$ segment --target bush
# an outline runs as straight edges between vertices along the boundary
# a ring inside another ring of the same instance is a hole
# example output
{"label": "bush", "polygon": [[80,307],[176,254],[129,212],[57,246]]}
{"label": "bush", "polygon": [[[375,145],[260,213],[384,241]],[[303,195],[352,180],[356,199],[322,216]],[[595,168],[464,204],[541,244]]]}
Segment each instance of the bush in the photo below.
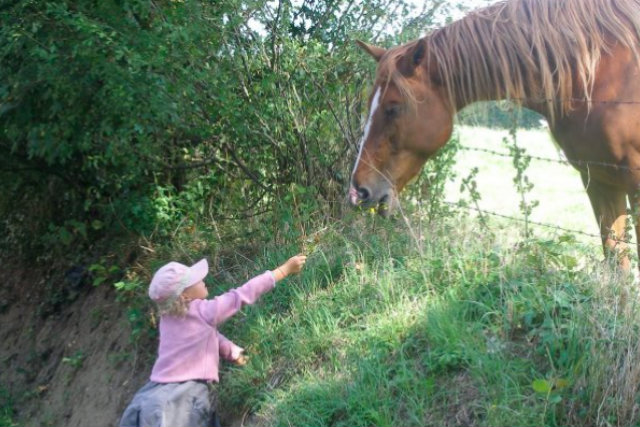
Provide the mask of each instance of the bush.
{"label": "bush", "polygon": [[[339,212],[348,179],[351,154],[355,153],[369,74],[373,66],[350,40],[355,35],[369,40],[391,20],[404,18],[412,6],[402,1],[389,13],[383,0],[371,0],[357,5],[345,2],[303,4],[274,9],[274,5],[235,0],[207,2],[84,0],[45,1],[15,0],[0,8],[0,143],[0,175],[4,184],[0,189],[3,246],[19,253],[15,245],[28,246],[31,254],[54,249],[63,254],[101,238],[124,234],[158,238],[171,234],[176,225],[200,216],[206,220],[239,219],[272,213],[274,204],[295,184],[322,200],[325,213]],[[431,24],[434,3],[408,24],[410,34]],[[398,42],[396,36],[386,34],[383,45]],[[350,14],[337,13],[348,5]]]}

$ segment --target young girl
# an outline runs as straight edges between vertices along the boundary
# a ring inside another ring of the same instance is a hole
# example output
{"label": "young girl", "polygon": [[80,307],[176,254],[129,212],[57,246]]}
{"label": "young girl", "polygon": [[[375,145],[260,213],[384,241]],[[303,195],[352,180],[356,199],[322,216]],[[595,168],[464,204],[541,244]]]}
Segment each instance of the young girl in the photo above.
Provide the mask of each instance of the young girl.
{"label": "young girl", "polygon": [[218,332],[217,327],[234,314],[245,304],[252,304],[263,294],[273,289],[276,283],[287,276],[301,271],[306,261],[306,256],[296,255],[277,268],[255,277],[242,286],[207,301],[208,291],[203,280],[208,273],[208,264],[205,258],[190,267],[172,261],[156,271],[149,288],[149,297],[158,304],[161,317],[159,325],[160,340],[157,358],[153,367],[149,382],[138,391],[122,416],[119,427],[208,427],[213,425],[215,409],[209,398],[209,383],[218,381],[219,357],[241,364],[244,364],[243,350]]}

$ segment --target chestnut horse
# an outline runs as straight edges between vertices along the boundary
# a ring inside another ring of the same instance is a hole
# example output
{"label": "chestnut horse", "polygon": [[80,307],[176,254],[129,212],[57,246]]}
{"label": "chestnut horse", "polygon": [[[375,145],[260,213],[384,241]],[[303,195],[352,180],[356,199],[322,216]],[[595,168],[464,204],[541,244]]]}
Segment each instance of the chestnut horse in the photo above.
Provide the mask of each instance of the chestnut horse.
{"label": "chestnut horse", "polygon": [[[630,268],[624,241],[628,196],[632,212],[640,212],[640,0],[508,0],[477,11],[420,39],[387,50],[361,42],[360,46],[378,61],[375,83],[369,103],[369,112],[353,173],[349,195],[352,204],[376,206],[381,215],[389,214],[397,203],[397,195],[422,167],[451,137],[455,112],[475,101],[509,99],[546,117],[552,134],[574,167],[579,170],[600,228],[605,254],[616,253],[623,268]],[[636,220],[636,235],[640,243],[640,228]]]}

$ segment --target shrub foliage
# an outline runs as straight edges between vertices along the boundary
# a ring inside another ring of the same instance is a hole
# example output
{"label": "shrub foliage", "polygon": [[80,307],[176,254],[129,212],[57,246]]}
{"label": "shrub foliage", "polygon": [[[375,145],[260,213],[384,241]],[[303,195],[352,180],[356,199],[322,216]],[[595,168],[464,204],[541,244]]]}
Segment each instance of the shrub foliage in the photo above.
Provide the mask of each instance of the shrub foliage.
{"label": "shrub foliage", "polygon": [[54,1],[14,0],[0,5],[0,176],[0,207],[4,248],[35,253],[51,249],[62,251],[105,236],[125,233],[162,238],[179,226],[205,218],[219,221],[268,214],[294,185],[305,189],[306,198],[325,202],[316,206],[323,211],[339,211],[348,179],[349,161],[356,149],[373,63],[353,45],[356,37],[388,46],[427,30],[437,16],[445,16],[454,5],[433,1],[416,11],[408,2],[387,0],[300,2],[261,2],[249,0],[199,1],[159,0]]}

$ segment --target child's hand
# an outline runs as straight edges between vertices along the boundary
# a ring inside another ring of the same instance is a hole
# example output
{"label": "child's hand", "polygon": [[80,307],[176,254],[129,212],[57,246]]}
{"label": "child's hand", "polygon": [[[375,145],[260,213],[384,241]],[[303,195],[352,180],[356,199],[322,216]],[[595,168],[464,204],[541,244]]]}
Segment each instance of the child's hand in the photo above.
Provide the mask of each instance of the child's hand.
{"label": "child's hand", "polygon": [[276,281],[280,280],[291,274],[296,274],[300,272],[304,266],[306,262],[307,256],[300,254],[292,257],[279,267],[273,270],[274,276]]}
{"label": "child's hand", "polygon": [[233,361],[233,363],[237,366],[245,366],[248,362],[248,358],[245,354],[242,355]]}
{"label": "child's hand", "polygon": [[306,262],[307,256],[300,254],[290,258],[288,261],[283,264],[283,266],[286,270],[287,274],[296,274],[300,272],[304,266]]}
{"label": "child's hand", "polygon": [[239,347],[235,347],[232,351],[232,363],[238,366],[242,366],[246,365],[248,361],[248,357],[245,355],[245,351],[243,348]]}

